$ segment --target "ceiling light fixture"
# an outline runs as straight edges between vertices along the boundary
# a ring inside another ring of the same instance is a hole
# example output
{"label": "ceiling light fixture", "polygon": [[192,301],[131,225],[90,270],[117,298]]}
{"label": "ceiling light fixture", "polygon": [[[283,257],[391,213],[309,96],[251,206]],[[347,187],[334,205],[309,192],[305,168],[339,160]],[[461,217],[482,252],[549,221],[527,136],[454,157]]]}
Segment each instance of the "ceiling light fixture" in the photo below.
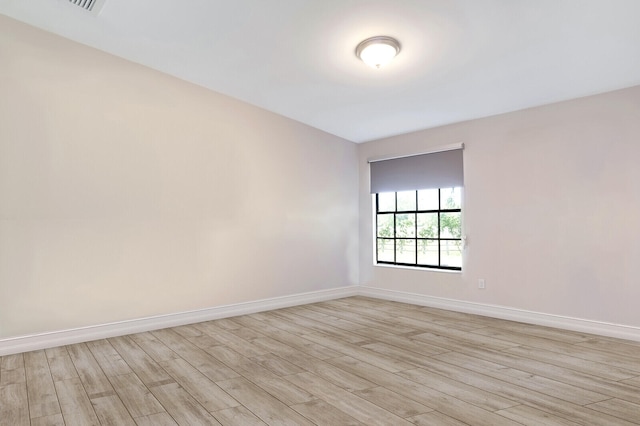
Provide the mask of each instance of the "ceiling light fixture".
{"label": "ceiling light fixture", "polygon": [[357,57],[361,59],[366,64],[374,68],[379,68],[389,62],[399,53],[401,48],[399,42],[394,38],[386,36],[377,36],[366,39],[357,45],[355,53]]}

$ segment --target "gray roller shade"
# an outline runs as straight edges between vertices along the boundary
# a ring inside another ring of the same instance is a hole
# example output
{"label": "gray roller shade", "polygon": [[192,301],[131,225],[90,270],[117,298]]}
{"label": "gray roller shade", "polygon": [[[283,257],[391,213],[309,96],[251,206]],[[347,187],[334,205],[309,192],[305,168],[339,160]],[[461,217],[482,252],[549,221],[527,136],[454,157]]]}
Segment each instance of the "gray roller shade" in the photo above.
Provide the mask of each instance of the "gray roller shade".
{"label": "gray roller shade", "polygon": [[410,190],[457,187],[463,186],[463,149],[458,149],[371,162],[370,166],[371,184],[370,193],[394,192]]}

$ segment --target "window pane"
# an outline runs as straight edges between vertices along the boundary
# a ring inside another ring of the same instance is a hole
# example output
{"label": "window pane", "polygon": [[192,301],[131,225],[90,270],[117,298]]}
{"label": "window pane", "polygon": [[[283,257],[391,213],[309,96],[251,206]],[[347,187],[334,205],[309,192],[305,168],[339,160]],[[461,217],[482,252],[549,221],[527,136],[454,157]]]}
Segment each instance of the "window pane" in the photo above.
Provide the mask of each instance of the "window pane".
{"label": "window pane", "polygon": [[438,210],[439,206],[438,205],[438,189],[430,189],[426,190],[418,190],[418,210]]}
{"label": "window pane", "polygon": [[441,240],[441,262],[442,266],[462,267],[462,245],[460,240]]}
{"label": "window pane", "polygon": [[418,240],[418,264],[427,265],[438,266],[438,250],[439,248],[437,240]]}
{"label": "window pane", "polygon": [[461,215],[460,211],[455,213],[441,213],[440,218],[440,238],[461,238]]}
{"label": "window pane", "polygon": [[405,191],[403,192],[397,192],[397,211],[416,211],[416,191]]}
{"label": "window pane", "polygon": [[416,214],[396,214],[396,238],[411,238],[415,237],[415,226]]}
{"label": "window pane", "polygon": [[417,230],[419,238],[438,238],[438,213],[418,213],[417,216]]}
{"label": "window pane", "polygon": [[390,239],[377,239],[377,260],[384,262],[394,262],[394,240]]}
{"label": "window pane", "polygon": [[394,238],[394,214],[377,214],[377,237],[383,237]]}
{"label": "window pane", "polygon": [[378,193],[378,212],[386,212],[395,211],[395,192],[389,192],[385,193]]}
{"label": "window pane", "polygon": [[393,193],[389,192],[376,194],[377,205],[376,220],[376,258],[378,262],[439,268],[462,269],[461,212],[452,210],[461,210],[462,188],[428,189]]}
{"label": "window pane", "polygon": [[416,264],[416,239],[397,239],[396,242],[396,263],[403,263]]}
{"label": "window pane", "polygon": [[441,209],[461,209],[461,187],[456,187],[454,188],[441,188]]}

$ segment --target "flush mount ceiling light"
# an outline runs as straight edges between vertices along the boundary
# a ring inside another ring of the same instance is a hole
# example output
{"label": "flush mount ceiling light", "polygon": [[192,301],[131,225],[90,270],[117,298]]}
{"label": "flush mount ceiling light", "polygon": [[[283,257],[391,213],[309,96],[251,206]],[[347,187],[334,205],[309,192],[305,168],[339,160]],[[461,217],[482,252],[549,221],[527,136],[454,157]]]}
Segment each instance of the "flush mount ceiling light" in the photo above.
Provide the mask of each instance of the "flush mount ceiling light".
{"label": "flush mount ceiling light", "polygon": [[379,68],[389,62],[399,53],[401,48],[399,42],[394,38],[386,36],[377,36],[366,39],[357,45],[355,55],[368,65],[374,68]]}

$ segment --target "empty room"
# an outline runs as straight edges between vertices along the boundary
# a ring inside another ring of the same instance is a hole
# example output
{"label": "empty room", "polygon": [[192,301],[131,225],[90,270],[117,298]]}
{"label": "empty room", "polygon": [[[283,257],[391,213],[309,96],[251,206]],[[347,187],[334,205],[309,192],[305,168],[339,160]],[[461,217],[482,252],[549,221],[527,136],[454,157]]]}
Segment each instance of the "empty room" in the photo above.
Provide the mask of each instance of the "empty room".
{"label": "empty room", "polygon": [[640,425],[640,0],[143,0],[0,0],[0,426],[45,425],[564,425]]}

